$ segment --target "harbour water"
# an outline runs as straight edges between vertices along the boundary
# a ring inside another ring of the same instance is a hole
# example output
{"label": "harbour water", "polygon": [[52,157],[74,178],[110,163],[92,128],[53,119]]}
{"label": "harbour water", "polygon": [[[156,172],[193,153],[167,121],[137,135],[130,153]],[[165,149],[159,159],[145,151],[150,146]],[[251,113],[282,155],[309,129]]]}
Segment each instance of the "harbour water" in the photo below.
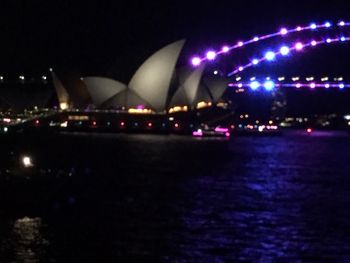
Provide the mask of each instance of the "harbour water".
{"label": "harbour water", "polygon": [[[234,137],[230,139],[198,139],[184,136],[91,134],[32,135],[19,138],[1,138],[0,235],[0,262],[344,262],[350,262],[350,135],[344,132],[315,132],[309,135],[302,131],[292,131],[273,137]],[[30,156],[34,166],[30,168],[23,168],[21,162],[22,156]]]}

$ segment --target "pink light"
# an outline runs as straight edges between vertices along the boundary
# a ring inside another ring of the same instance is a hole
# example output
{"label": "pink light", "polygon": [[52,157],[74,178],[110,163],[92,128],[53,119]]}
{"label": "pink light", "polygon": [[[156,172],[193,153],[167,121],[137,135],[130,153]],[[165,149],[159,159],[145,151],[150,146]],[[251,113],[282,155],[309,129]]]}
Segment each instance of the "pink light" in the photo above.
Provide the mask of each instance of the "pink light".
{"label": "pink light", "polygon": [[145,106],[143,105],[137,105],[136,109],[141,110],[145,109]]}
{"label": "pink light", "polygon": [[93,121],[92,125],[95,126],[97,125],[97,122],[95,121]]}
{"label": "pink light", "polygon": [[225,53],[229,52],[230,48],[228,46],[224,46],[223,48],[222,46],[222,52]]}
{"label": "pink light", "polygon": [[243,66],[241,66],[237,69],[240,71],[243,71],[244,70]]}
{"label": "pink light", "polygon": [[36,120],[35,123],[37,125],[40,123],[39,120]]}
{"label": "pink light", "polygon": [[8,123],[12,122],[11,121],[11,119],[9,118],[5,118],[4,117],[3,122]]}
{"label": "pink light", "polygon": [[310,86],[311,89],[313,89],[317,86],[316,85],[315,83],[311,83]]}
{"label": "pink light", "polygon": [[300,88],[301,86],[300,82],[299,84],[298,82],[295,86],[297,87],[295,88]]}
{"label": "pink light", "polygon": [[126,123],[122,122],[121,121],[120,126],[124,127],[126,125],[124,124]]}
{"label": "pink light", "polygon": [[203,135],[202,131],[200,129],[196,131],[193,131],[192,135],[195,137],[202,137]]}
{"label": "pink light", "polygon": [[207,59],[210,60],[214,60],[215,59],[217,54],[216,53],[215,51],[208,51],[206,55]]}
{"label": "pink light", "polygon": [[229,131],[229,129],[227,128],[216,127],[215,130],[215,132],[221,132],[225,133]]}
{"label": "pink light", "polygon": [[327,38],[326,42],[329,43],[331,43],[333,41],[329,38]]}
{"label": "pink light", "polygon": [[148,127],[152,127],[152,123],[150,122],[146,125],[148,125]]}
{"label": "pink light", "polygon": [[199,66],[201,63],[201,59],[198,57],[193,57],[191,61],[192,65],[195,66]]}
{"label": "pink light", "polygon": [[303,44],[300,42],[299,42],[295,44],[295,49],[299,51],[303,49]]}
{"label": "pink light", "polygon": [[281,36],[282,35],[286,35],[288,32],[289,31],[285,28],[282,28],[280,31]]}
{"label": "pink light", "polygon": [[230,137],[230,133],[228,132],[226,132],[225,135],[226,137]]}
{"label": "pink light", "polygon": [[326,84],[324,85],[327,90],[330,86],[330,84]]}
{"label": "pink light", "polygon": [[180,126],[178,125],[180,124],[176,123],[174,124],[175,128],[178,128]]}
{"label": "pink light", "polygon": [[255,37],[252,39],[256,42],[259,41],[259,37],[255,36],[257,37]]}
{"label": "pink light", "polygon": [[299,26],[295,29],[298,31],[301,31],[302,29],[303,28]]}
{"label": "pink light", "polygon": [[307,131],[307,133],[310,133],[308,134],[312,133],[313,129],[312,131],[312,128],[308,128]]}
{"label": "pink light", "polygon": [[240,47],[241,47],[245,44],[241,41],[239,41],[237,45]]}
{"label": "pink light", "polygon": [[340,26],[345,26],[345,22],[343,21],[341,21],[337,24]]}
{"label": "pink light", "polygon": [[311,43],[312,46],[316,46],[317,45],[317,41],[313,40]]}

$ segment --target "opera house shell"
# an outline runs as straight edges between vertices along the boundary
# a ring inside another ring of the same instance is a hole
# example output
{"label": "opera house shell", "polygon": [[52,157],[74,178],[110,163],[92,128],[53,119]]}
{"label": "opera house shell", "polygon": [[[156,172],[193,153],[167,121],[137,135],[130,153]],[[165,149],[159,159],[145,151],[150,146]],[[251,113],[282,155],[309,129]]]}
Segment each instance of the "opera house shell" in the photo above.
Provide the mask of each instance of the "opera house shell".
{"label": "opera house shell", "polygon": [[203,73],[206,65],[195,68],[189,67],[181,68],[177,68],[178,59],[185,43],[184,39],[165,46],[151,56],[143,63],[132,77],[129,83],[125,84],[113,79],[95,76],[91,76],[82,78],[73,85],[64,85],[53,71],[51,71],[56,92],[61,109],[82,108],[92,107],[96,109],[122,109],[130,112],[137,111],[141,111],[149,113],[164,113],[176,111],[184,111],[217,104],[225,91],[228,83],[227,79],[216,77],[215,76],[203,78]]}

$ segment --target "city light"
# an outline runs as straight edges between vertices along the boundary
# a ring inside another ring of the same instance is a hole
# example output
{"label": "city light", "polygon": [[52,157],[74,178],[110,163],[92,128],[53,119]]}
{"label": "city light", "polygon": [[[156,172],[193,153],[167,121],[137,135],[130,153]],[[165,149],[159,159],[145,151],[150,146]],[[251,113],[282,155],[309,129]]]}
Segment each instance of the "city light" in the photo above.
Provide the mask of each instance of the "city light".
{"label": "city light", "polygon": [[201,59],[198,57],[193,57],[191,61],[192,65],[195,66],[199,66],[201,63]]}
{"label": "city light", "polygon": [[313,40],[312,42],[311,40],[311,45],[314,46],[318,45],[317,44],[317,41]]}
{"label": "city light", "polygon": [[275,83],[273,81],[269,80],[270,81],[266,81],[264,84],[264,87],[266,91],[272,91],[275,87]]}
{"label": "city light", "polygon": [[285,56],[288,55],[290,50],[289,49],[287,46],[284,46],[280,48],[280,51],[281,55]]}
{"label": "city light", "polygon": [[216,57],[216,52],[214,51],[208,51],[206,55],[207,59],[210,60],[214,60]]}
{"label": "city light", "polygon": [[30,156],[23,156],[22,159],[22,165],[26,168],[33,167],[33,165],[32,160]]}
{"label": "city light", "polygon": [[260,87],[260,83],[257,81],[253,81],[252,83],[251,81],[250,87],[252,90],[256,90]]}
{"label": "city light", "polygon": [[295,49],[299,51],[303,49],[303,44],[300,42],[299,42],[295,44]]}
{"label": "city light", "polygon": [[227,46],[223,46],[222,48],[222,52],[225,53],[229,52],[230,48]]}
{"label": "city light", "polygon": [[271,61],[275,59],[275,53],[273,51],[269,51],[265,53],[265,56],[266,60]]}
{"label": "city light", "polygon": [[327,22],[323,25],[328,28],[332,26],[333,25],[329,22]]}
{"label": "city light", "polygon": [[255,66],[256,65],[259,63],[259,60],[257,59],[253,59],[252,62]]}
{"label": "city light", "polygon": [[282,35],[286,35],[288,32],[289,31],[285,28],[282,28],[280,31],[281,36]]}
{"label": "city light", "polygon": [[311,29],[316,29],[317,27],[318,26],[314,23],[310,24],[310,26]]}

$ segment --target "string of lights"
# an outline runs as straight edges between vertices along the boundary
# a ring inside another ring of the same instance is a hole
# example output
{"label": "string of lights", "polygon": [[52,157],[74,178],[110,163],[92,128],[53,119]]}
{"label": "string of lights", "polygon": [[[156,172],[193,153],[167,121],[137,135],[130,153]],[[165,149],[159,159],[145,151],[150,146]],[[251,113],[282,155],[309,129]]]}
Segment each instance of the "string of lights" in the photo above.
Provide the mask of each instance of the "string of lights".
{"label": "string of lights", "polygon": [[[233,45],[224,45],[221,49],[217,51],[213,50],[208,50],[204,56],[193,56],[191,59],[191,64],[194,66],[199,66],[202,62],[215,60],[217,56],[222,54],[226,54],[233,50],[241,48],[254,43],[261,42],[259,41],[270,39],[274,37],[283,36],[293,33],[298,32],[311,31],[320,29],[324,29],[333,28],[334,26],[332,23],[327,21],[327,22],[320,24],[312,23],[307,26],[298,26],[294,28],[289,29],[283,26],[279,31],[272,33],[260,36],[256,36],[246,41],[240,41]],[[341,28],[350,26],[350,22],[340,21],[335,25]],[[284,50],[287,52],[287,49]],[[259,61],[254,61],[257,62]]]}
{"label": "string of lights", "polygon": [[228,85],[229,87],[238,88],[248,88],[254,91],[259,90],[272,91],[276,88],[308,88],[312,90],[318,88],[322,88],[326,89],[335,88],[339,89],[350,88],[350,84],[342,83],[329,83],[331,82],[323,83],[318,83],[314,82],[304,83],[300,82],[294,83],[279,83],[272,80],[268,80],[262,81],[254,80],[250,82],[246,82],[230,83]]}
{"label": "string of lights", "polygon": [[301,51],[307,48],[311,47],[320,46],[318,45],[337,43],[342,42],[346,42],[350,41],[350,37],[342,36],[334,38],[329,38],[318,40],[313,40],[306,42],[297,42],[291,46],[283,46],[277,51],[267,51],[262,57],[253,59],[248,63],[244,65],[238,67],[234,70],[226,75],[230,77],[236,74],[245,70],[246,69],[265,61],[275,61],[278,56],[286,56],[290,54],[291,52],[296,51],[300,52]]}

